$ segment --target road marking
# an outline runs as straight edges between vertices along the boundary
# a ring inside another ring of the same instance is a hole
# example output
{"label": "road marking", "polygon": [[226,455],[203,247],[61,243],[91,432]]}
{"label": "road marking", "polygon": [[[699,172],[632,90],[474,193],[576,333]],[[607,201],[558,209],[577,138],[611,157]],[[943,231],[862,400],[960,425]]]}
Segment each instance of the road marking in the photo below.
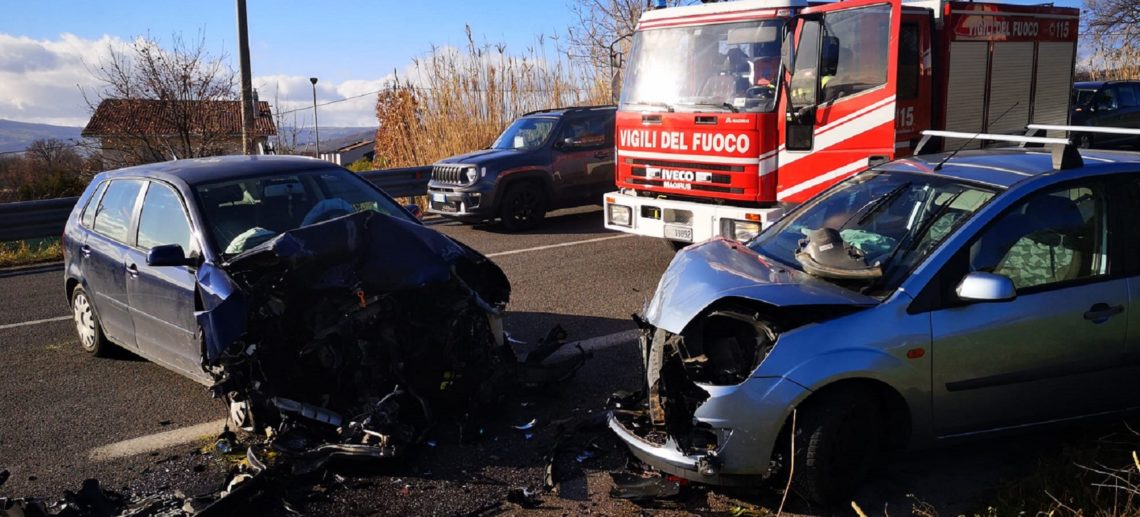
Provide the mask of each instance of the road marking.
{"label": "road marking", "polygon": [[[495,253],[485,255],[486,257],[491,258],[525,253],[578,245],[633,237],[637,236],[632,234],[621,234],[617,235],[555,244]],[[59,317],[17,323],[0,325],[0,330],[15,328],[40,324],[63,321],[72,319],[72,316],[63,316]]]}
{"label": "road marking", "polygon": [[511,255],[544,250],[590,243],[606,241],[625,238],[636,236],[632,234],[622,234],[620,235],[610,236],[569,242],[515,250],[486,254],[485,256],[489,258]]}
{"label": "road marking", "polygon": [[143,454],[174,446],[189,444],[199,440],[205,436],[213,436],[219,434],[223,429],[226,423],[226,419],[222,419],[201,424],[126,440],[95,448],[88,452],[89,458],[96,461],[103,461]]}
{"label": "road marking", "polygon": [[72,316],[63,316],[59,317],[29,321],[17,323],[0,325],[0,330],[4,330],[8,329],[40,324],[63,321],[72,319]]}

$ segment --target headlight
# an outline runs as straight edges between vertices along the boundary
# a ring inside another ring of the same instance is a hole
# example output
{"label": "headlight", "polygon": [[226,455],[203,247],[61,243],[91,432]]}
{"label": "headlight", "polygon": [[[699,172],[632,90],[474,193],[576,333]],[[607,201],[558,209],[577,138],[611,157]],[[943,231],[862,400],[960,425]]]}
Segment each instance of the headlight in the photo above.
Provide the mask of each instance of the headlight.
{"label": "headlight", "polygon": [[631,226],[631,207],[628,206],[611,204],[609,207],[609,220],[610,224],[624,226]]}
{"label": "headlight", "polygon": [[468,183],[474,183],[478,178],[478,172],[475,167],[471,167],[466,170],[466,176]]}
{"label": "headlight", "polygon": [[752,221],[745,221],[729,219],[721,219],[721,235],[727,238],[743,242],[749,241],[760,233],[762,229],[761,223]]}

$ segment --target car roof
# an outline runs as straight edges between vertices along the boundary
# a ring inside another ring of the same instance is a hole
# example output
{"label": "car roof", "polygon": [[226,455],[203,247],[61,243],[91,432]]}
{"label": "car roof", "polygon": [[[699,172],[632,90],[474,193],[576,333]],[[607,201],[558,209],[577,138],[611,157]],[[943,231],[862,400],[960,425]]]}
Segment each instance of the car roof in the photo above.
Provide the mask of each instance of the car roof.
{"label": "car roof", "polygon": [[1107,81],[1085,81],[1073,83],[1074,89],[1098,89],[1110,84],[1136,84],[1140,82],[1128,80],[1109,80]]}
{"label": "car roof", "polygon": [[[1032,177],[1060,172],[1053,169],[1053,157],[1049,148],[1031,148],[1011,147],[963,151],[956,154],[936,171],[936,167],[949,153],[914,156],[893,161],[874,167],[873,170],[911,172],[935,175],[1007,188]],[[1140,153],[1133,152],[1081,149],[1080,153],[1084,166],[1064,172],[1076,171],[1080,173],[1119,172],[1128,170],[1137,171],[1140,164]]]}
{"label": "car roof", "polygon": [[232,155],[178,160],[148,164],[114,170],[103,173],[104,177],[111,179],[118,177],[149,177],[176,183],[183,183],[190,186],[228,180],[262,176],[275,173],[284,173],[325,169],[341,169],[341,167],[326,161],[300,156],[256,155]]}
{"label": "car roof", "polygon": [[616,112],[617,107],[612,105],[605,105],[601,106],[591,106],[565,107],[540,110],[529,112],[523,115],[523,117],[561,117],[568,114],[575,113],[599,113]]}

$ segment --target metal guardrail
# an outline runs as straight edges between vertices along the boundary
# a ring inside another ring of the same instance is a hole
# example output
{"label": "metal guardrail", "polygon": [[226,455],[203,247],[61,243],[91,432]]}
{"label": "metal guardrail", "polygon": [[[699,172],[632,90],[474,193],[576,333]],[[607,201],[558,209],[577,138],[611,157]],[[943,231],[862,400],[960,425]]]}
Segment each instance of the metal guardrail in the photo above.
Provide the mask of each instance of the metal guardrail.
{"label": "metal guardrail", "polygon": [[[47,237],[53,237],[61,235],[68,217],[78,198],[72,197],[9,203],[0,203],[0,242]],[[408,197],[425,195],[431,174],[431,166],[367,171],[358,174],[394,197]]]}

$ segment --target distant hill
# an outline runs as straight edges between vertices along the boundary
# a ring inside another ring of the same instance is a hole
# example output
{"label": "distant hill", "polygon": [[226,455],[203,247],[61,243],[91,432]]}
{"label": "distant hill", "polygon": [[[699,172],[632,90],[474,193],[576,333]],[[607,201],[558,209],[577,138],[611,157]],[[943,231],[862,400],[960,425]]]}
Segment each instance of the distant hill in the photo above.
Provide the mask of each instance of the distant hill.
{"label": "distant hill", "polygon": [[0,119],[0,152],[22,151],[32,142],[38,139],[44,139],[53,138],[66,141],[80,139],[81,127],[72,127],[20,122]]}

